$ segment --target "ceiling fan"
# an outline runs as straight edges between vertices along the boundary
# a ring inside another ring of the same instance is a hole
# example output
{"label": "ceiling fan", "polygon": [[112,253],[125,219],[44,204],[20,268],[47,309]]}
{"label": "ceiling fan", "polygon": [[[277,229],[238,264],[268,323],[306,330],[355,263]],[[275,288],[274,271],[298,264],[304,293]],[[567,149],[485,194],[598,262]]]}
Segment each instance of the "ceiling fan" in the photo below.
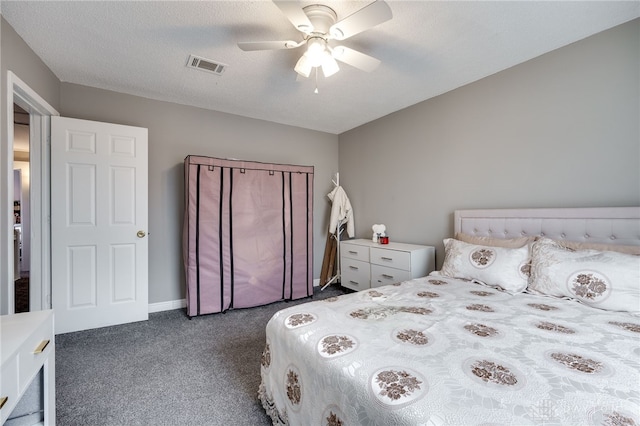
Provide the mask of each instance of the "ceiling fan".
{"label": "ceiling fan", "polygon": [[362,8],[341,20],[337,22],[337,13],[331,8],[321,4],[317,4],[301,7],[297,1],[273,0],[275,4],[289,20],[303,35],[303,40],[298,42],[291,40],[281,41],[239,42],[238,47],[245,51],[288,49],[293,49],[306,45],[307,49],[297,62],[294,69],[300,76],[309,77],[313,69],[321,68],[325,77],[329,77],[339,71],[337,60],[364,71],[371,72],[380,64],[379,60],[370,56],[342,45],[330,46],[329,42],[333,40],[341,41],[391,19],[392,15],[390,7],[382,0],[375,1]]}

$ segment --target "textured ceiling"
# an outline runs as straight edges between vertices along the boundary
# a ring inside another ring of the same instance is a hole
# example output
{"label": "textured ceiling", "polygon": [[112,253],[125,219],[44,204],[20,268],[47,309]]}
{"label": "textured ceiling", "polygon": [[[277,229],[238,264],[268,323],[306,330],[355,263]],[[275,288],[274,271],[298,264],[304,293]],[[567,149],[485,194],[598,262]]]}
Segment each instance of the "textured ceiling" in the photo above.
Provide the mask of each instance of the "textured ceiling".
{"label": "textured ceiling", "polygon": [[[301,35],[271,1],[199,1],[195,2],[113,1],[32,2],[1,0],[0,13],[61,81],[84,85],[338,134],[411,105],[451,90],[640,16],[639,1],[497,1],[387,1],[393,13],[392,20],[345,40],[342,44],[380,59],[383,65],[370,74],[341,63],[341,71],[326,79],[320,75],[317,82],[320,93],[314,95],[315,79],[297,81],[293,68],[303,49],[245,52],[236,47],[238,41],[301,40]],[[190,53],[229,65],[223,75],[219,76],[185,67]],[[317,1],[299,1],[301,6],[320,2],[335,9],[339,20],[365,6],[369,1]]]}

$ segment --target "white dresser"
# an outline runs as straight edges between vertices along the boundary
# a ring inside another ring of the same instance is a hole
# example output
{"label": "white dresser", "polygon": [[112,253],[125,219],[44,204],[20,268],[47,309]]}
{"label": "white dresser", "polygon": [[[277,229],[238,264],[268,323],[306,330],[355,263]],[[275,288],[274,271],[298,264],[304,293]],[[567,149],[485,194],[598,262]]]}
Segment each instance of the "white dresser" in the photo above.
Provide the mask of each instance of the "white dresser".
{"label": "white dresser", "polygon": [[16,405],[38,373],[43,369],[44,417],[44,425],[55,425],[55,349],[53,321],[53,310],[41,311],[0,316],[0,352],[1,356],[0,375],[0,424],[4,424]]}
{"label": "white dresser", "polygon": [[392,242],[388,244],[379,244],[366,239],[342,240],[340,247],[341,285],[357,291],[395,283],[424,276],[435,269],[435,247]]}

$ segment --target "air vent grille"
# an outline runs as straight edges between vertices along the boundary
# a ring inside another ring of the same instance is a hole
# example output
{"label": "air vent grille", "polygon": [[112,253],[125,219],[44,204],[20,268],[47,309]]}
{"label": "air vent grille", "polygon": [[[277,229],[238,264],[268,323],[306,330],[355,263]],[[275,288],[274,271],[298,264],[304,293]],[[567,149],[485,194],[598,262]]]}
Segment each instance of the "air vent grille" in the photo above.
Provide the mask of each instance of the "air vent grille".
{"label": "air vent grille", "polygon": [[228,65],[211,60],[207,59],[194,55],[190,55],[187,63],[187,67],[197,69],[208,72],[213,73],[217,75],[222,75]]}

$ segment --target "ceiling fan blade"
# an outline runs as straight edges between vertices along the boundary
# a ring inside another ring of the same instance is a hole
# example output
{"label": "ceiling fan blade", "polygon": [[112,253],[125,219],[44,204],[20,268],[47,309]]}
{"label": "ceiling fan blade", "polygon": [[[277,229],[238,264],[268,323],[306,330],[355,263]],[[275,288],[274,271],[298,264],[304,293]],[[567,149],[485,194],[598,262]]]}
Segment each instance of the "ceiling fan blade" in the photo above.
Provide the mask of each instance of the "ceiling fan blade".
{"label": "ceiling fan blade", "polygon": [[330,33],[333,38],[339,40],[343,40],[368,29],[378,25],[391,19],[393,15],[391,10],[387,3],[382,0],[378,0],[373,2],[331,26]]}
{"label": "ceiling fan blade", "polygon": [[375,58],[344,46],[338,46],[332,49],[332,56],[337,60],[345,63],[361,70],[368,72],[375,70],[380,65],[381,61]]}
{"label": "ceiling fan blade", "polygon": [[294,26],[298,30],[307,34],[313,32],[313,26],[312,24],[298,2],[289,0],[272,0],[275,4],[289,20]]}
{"label": "ceiling fan blade", "polygon": [[244,51],[268,50],[289,49],[299,47],[303,42],[298,43],[294,41],[289,40],[287,41],[273,41],[251,42],[237,42],[238,47]]}

